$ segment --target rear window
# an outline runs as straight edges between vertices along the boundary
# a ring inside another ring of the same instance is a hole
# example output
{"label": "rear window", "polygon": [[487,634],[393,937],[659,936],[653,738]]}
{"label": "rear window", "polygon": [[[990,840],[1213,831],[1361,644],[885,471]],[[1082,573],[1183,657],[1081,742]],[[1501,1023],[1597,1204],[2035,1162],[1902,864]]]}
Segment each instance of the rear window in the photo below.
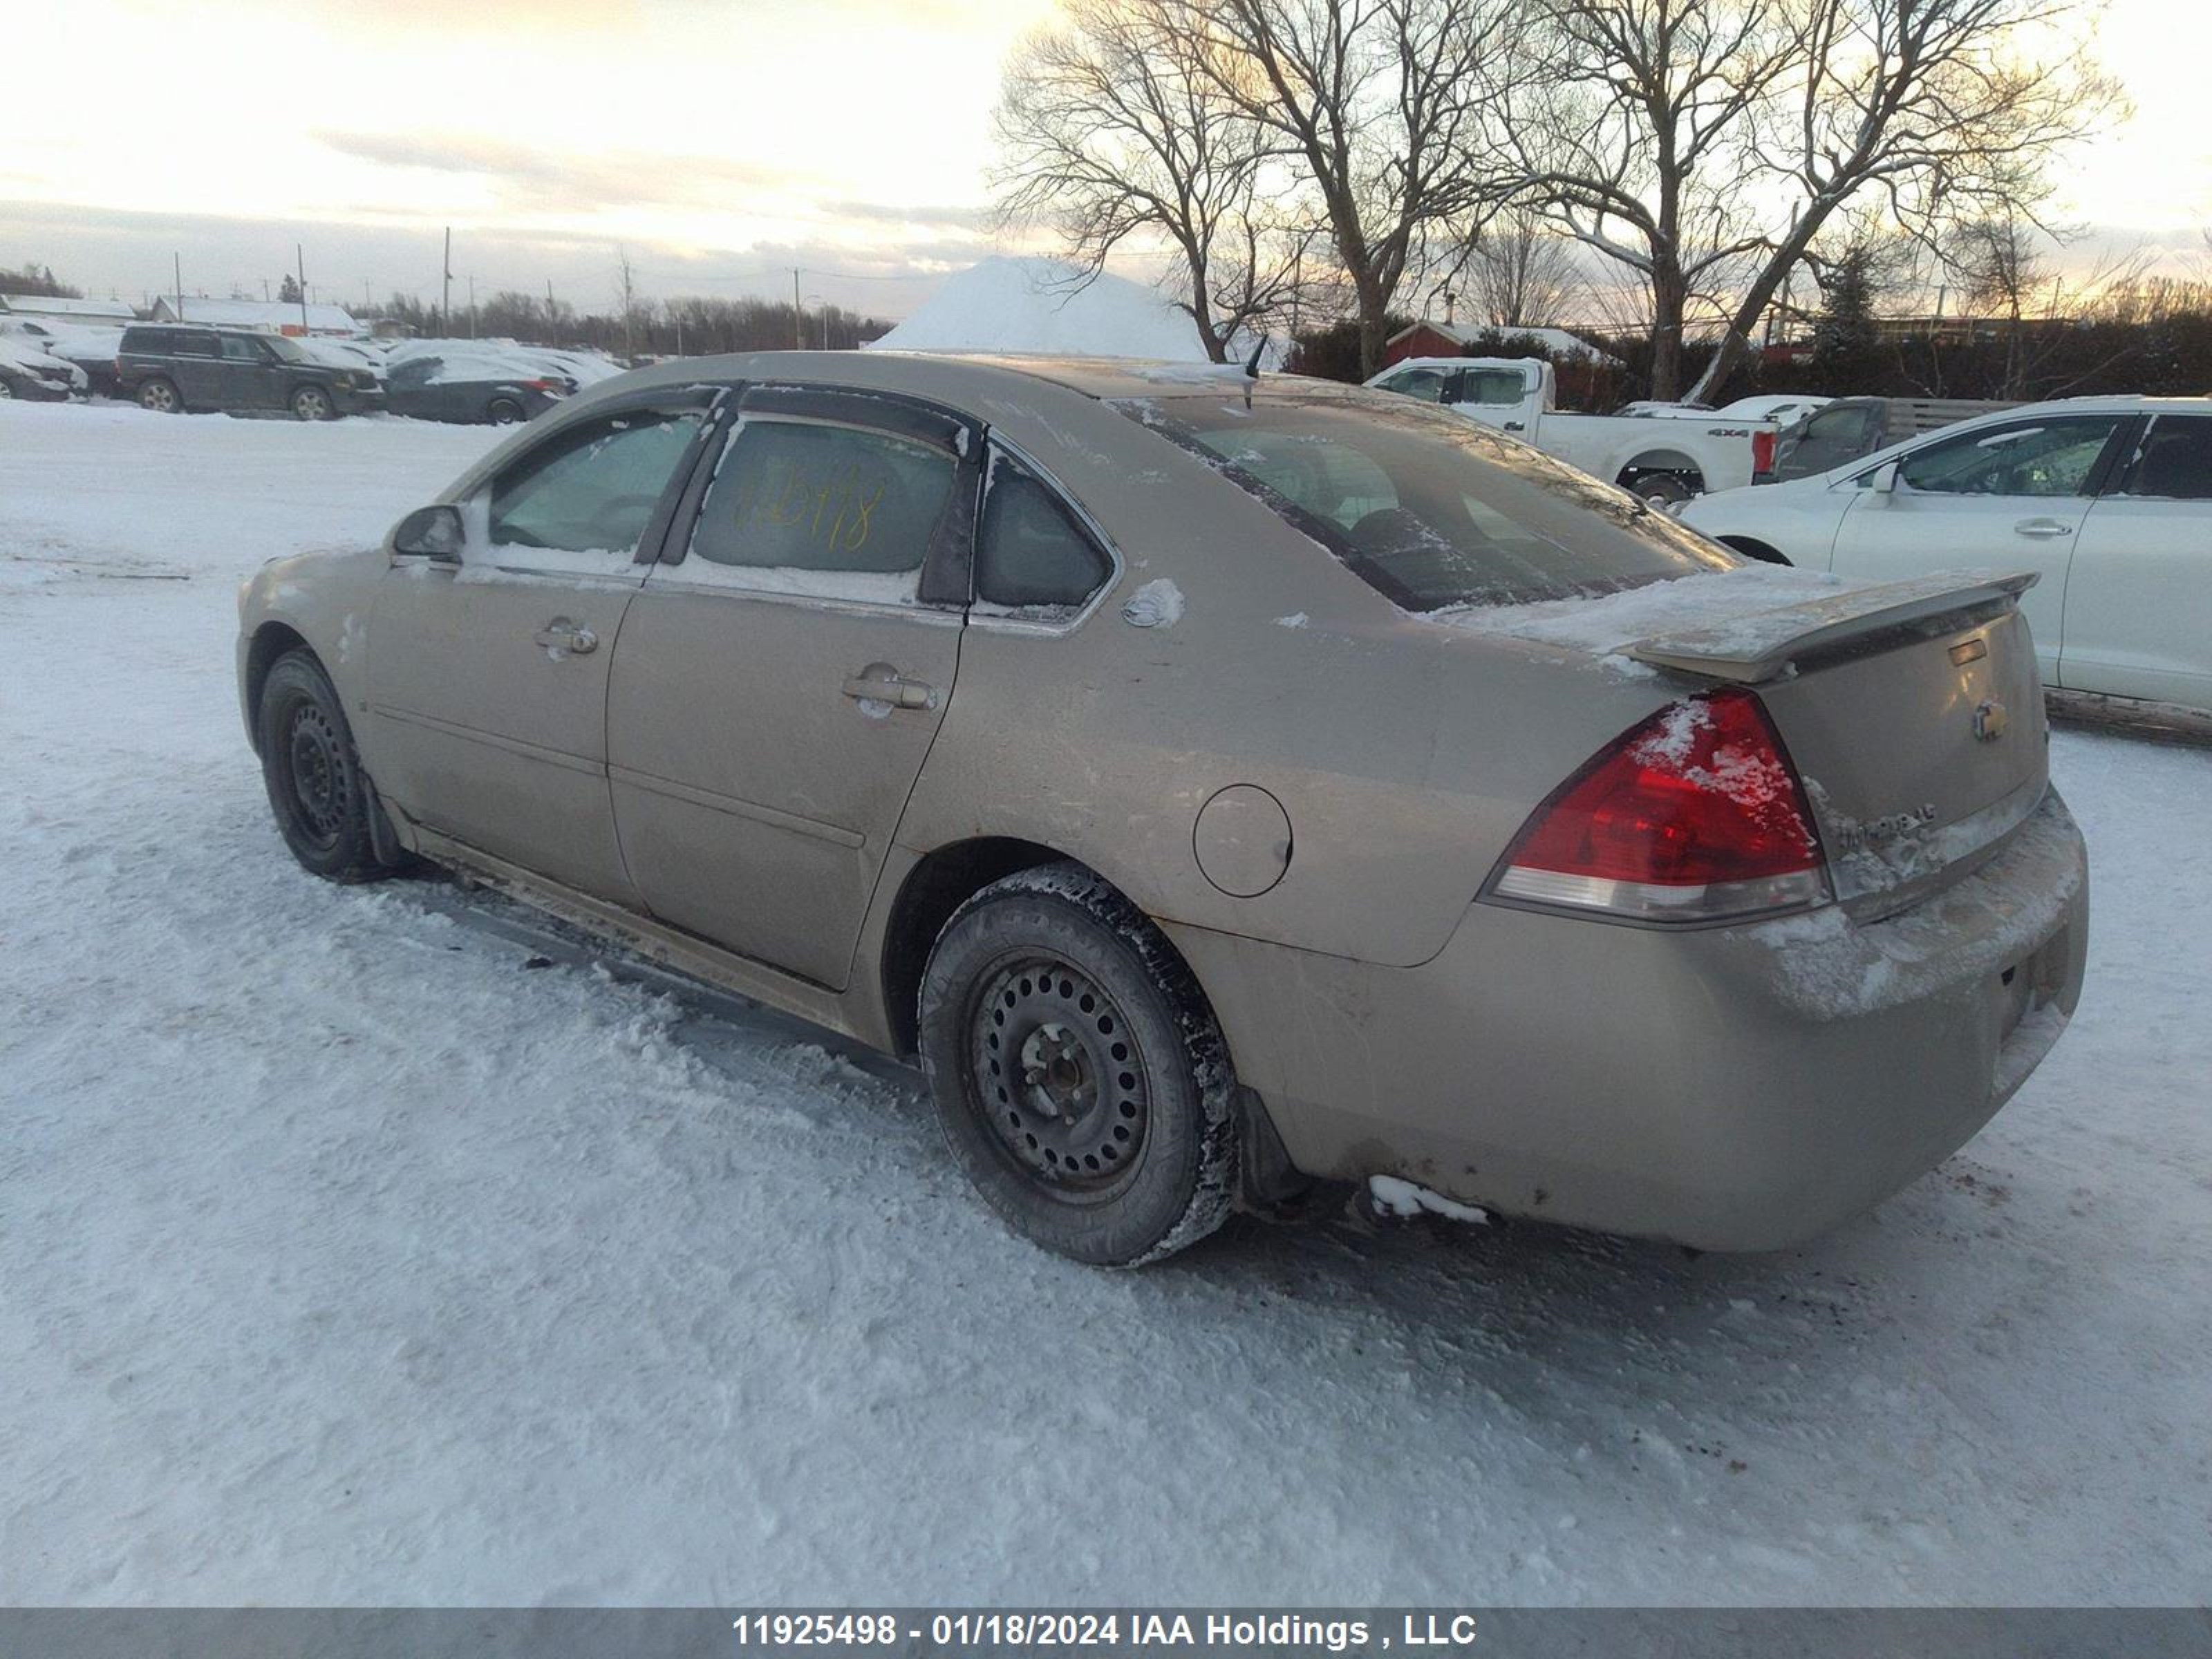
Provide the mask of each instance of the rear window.
{"label": "rear window", "polygon": [[1534,453],[1464,418],[1393,397],[1351,401],[1290,397],[1255,403],[1206,398],[1130,400],[1116,405],[1132,417],[1194,452],[1331,552],[1399,607],[1417,612],[1595,596],[1741,563],[1736,557],[1622,492]]}

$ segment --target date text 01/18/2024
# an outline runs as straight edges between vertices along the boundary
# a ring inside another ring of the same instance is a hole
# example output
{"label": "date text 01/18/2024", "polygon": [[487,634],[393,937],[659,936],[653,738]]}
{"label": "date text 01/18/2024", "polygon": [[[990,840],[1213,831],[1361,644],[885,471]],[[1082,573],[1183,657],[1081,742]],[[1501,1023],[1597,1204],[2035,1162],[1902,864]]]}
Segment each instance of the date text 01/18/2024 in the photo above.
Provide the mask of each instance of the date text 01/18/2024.
{"label": "date text 01/18/2024", "polygon": [[1361,1618],[1323,1618],[1312,1615],[992,1610],[901,1614],[890,1613],[752,1613],[734,1619],[731,1626],[739,1647],[865,1647],[924,1643],[958,1651],[978,1648],[1204,1648],[1218,1650],[1307,1646],[1328,1653],[1469,1648],[1476,1641],[1476,1620],[1467,1612],[1406,1613],[1396,1633]]}

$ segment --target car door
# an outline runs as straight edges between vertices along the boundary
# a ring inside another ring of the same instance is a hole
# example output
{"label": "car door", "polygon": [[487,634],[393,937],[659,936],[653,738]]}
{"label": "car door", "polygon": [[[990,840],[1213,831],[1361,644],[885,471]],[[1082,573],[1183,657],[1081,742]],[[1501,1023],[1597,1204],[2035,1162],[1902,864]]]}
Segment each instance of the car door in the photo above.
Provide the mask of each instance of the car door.
{"label": "car door", "polygon": [[822,390],[750,388],[714,462],[694,477],[689,535],[673,537],[625,617],[608,699],[610,767],[616,816],[629,868],[648,908],[664,921],[817,984],[841,990],[891,836],[952,695],[962,641],[981,434],[959,416],[894,398]]}
{"label": "car door", "polygon": [[269,409],[276,406],[274,395],[275,366],[273,356],[264,343],[246,335],[228,334],[218,337],[220,354],[220,380],[222,407],[234,410]]}
{"label": "car door", "polygon": [[1898,580],[1945,569],[1980,568],[2038,572],[2039,581],[2021,597],[2045,683],[2057,684],[2069,570],[2092,493],[2128,416],[2120,413],[2027,416],[1936,436],[1897,458],[1893,488],[1880,488],[1887,466],[1871,469],[1855,483],[1833,544],[1831,567],[1838,574],[1875,580]]}
{"label": "car door", "polygon": [[187,409],[219,410],[228,408],[226,376],[218,336],[211,331],[185,330],[178,331],[167,370],[171,375]]}
{"label": "car door", "polygon": [[2212,415],[2156,415],[2114,471],[2114,483],[2090,506],[2081,529],[2068,587],[2058,683],[2067,689],[2163,701],[2212,709]]}
{"label": "car door", "polygon": [[651,557],[700,444],[712,392],[691,390],[633,398],[552,432],[517,456],[461,508],[468,534],[458,563],[395,555],[380,586],[368,636],[372,776],[380,788],[414,819],[457,841],[589,894],[635,905],[616,837],[606,775],[605,710],[611,647]]}

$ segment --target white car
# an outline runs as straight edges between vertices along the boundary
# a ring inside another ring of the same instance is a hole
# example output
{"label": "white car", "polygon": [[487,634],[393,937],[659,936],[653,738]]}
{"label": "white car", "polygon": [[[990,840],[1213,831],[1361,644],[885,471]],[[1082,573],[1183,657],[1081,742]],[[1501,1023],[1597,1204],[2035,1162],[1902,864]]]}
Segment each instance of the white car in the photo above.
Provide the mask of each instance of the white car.
{"label": "white car", "polygon": [[1681,501],[1701,493],[1744,486],[1771,469],[1780,429],[1774,422],[1712,412],[1683,410],[1664,422],[1635,416],[1598,416],[1558,410],[1553,366],[1541,359],[1464,358],[1406,358],[1366,381],[1367,386],[1443,404],[1468,419],[1500,429],[1594,476],[1657,502]]}
{"label": "white car", "polygon": [[1682,521],[1742,552],[1795,565],[1887,581],[1965,567],[2036,573],[2040,580],[2023,597],[2045,684],[2069,692],[2155,702],[2212,712],[2212,399],[2085,398],[2020,407],[1961,422],[1817,476],[1704,498],[1680,509]]}

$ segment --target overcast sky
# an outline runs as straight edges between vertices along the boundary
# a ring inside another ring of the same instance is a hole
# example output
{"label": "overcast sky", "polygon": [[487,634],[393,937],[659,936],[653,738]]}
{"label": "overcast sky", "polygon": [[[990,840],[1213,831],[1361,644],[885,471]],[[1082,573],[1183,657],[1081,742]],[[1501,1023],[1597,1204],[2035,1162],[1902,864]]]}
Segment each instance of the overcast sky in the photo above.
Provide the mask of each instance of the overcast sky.
{"label": "overcast sky", "polygon": [[[0,101],[0,267],[33,258],[91,291],[137,300],[169,286],[172,252],[182,258],[186,292],[258,292],[289,269],[301,240],[318,299],[401,290],[436,300],[441,227],[454,226],[456,289],[546,289],[586,309],[613,302],[617,245],[628,248],[643,292],[790,295],[793,264],[808,304],[825,299],[896,319],[926,297],[937,275],[991,251],[982,169],[1000,62],[1018,36],[1051,13],[1046,0],[67,0],[10,32],[14,69]],[[2212,27],[2206,0],[2111,0],[2100,50],[2137,105],[2133,120],[2083,151],[2063,180],[2068,216],[2098,227],[2098,240],[2189,249],[2212,219],[2212,132],[2203,88]]]}

